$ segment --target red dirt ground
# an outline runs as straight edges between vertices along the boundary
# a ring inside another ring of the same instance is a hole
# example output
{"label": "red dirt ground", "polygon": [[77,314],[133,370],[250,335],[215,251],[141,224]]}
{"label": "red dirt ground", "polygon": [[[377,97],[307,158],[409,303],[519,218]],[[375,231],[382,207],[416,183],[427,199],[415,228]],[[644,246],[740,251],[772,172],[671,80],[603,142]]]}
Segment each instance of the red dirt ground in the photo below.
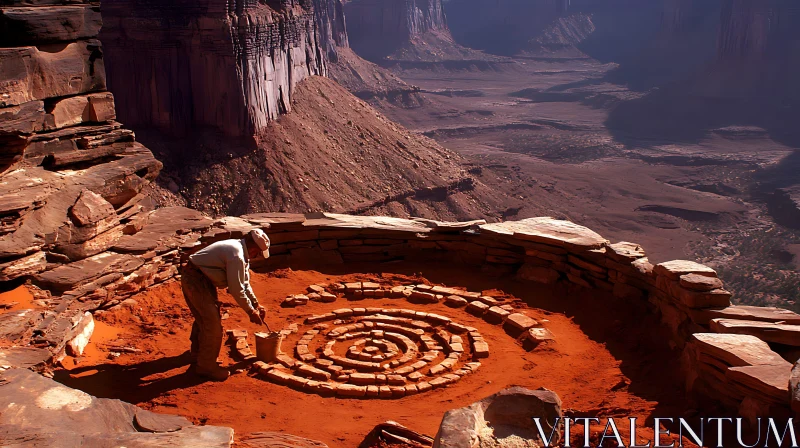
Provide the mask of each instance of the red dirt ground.
{"label": "red dirt ground", "polygon": [[[433,437],[446,410],[461,407],[515,384],[535,389],[543,386],[560,394],[564,408],[576,416],[637,416],[643,425],[651,425],[650,416],[681,416],[686,411],[684,401],[673,383],[675,361],[669,350],[653,350],[659,343],[658,326],[635,316],[638,311],[615,305],[610,298],[557,290],[545,290],[509,280],[493,280],[461,268],[399,264],[389,265],[392,273],[364,274],[285,270],[253,275],[253,287],[261,302],[269,308],[268,324],[275,330],[296,322],[301,324],[305,316],[348,306],[405,307],[435,312],[478,328],[490,345],[491,354],[477,372],[446,388],[396,400],[323,398],[267,382],[240,371],[223,383],[205,382],[187,371],[191,317],[176,281],[135,296],[136,306],[101,313],[92,341],[82,359],[65,359],[64,368],[56,372],[56,380],[100,397],[119,398],[158,412],[181,414],[197,423],[232,426],[238,436],[257,431],[279,431],[323,441],[332,447],[356,447],[376,424],[390,419]],[[513,294],[515,308],[527,308],[526,313],[540,320],[556,336],[556,342],[529,352],[500,328],[459,310],[440,305],[414,305],[402,300],[368,299],[351,302],[341,298],[332,304],[310,302],[307,306],[287,309],[278,305],[289,294],[303,293],[310,283],[374,279],[395,283],[422,282],[459,286],[493,295]],[[229,317],[223,321],[224,329],[245,328],[250,332],[249,341],[254,350],[253,332],[258,330],[225,292],[219,294]],[[226,346],[220,355],[224,365],[235,365]],[[639,436],[652,440],[652,431],[643,426]],[[128,350],[118,357],[110,354],[118,346]],[[359,266],[355,272],[370,272],[370,266]],[[577,438],[583,427],[575,427],[573,437]]]}

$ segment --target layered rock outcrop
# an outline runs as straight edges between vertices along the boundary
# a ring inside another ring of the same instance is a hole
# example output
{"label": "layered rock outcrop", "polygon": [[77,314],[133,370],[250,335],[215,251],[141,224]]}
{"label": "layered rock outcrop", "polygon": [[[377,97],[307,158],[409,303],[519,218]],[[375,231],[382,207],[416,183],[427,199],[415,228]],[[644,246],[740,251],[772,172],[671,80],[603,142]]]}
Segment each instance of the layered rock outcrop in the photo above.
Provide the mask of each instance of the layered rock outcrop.
{"label": "layered rock outcrop", "polygon": [[[98,5],[76,1],[64,6],[53,2],[11,1],[0,6],[0,80],[0,152],[3,165],[0,170],[0,283],[6,285],[30,278],[59,296],[76,284],[92,290],[131,274],[145,264],[143,260],[111,249],[127,236],[141,228],[140,222],[153,207],[148,197],[149,184],[158,174],[162,166],[149,150],[134,140],[134,133],[117,123],[114,96],[107,91],[103,49],[96,37],[101,22]],[[43,312],[30,310],[3,316],[4,340],[13,341],[26,337],[34,347],[24,347],[0,357],[22,359],[25,366],[34,366],[55,354],[64,353],[70,341],[91,332],[91,315],[85,312],[89,307],[74,304],[68,299]],[[166,279],[175,273],[166,274],[151,263],[151,274]],[[82,343],[78,340],[71,349],[81,351]]]}
{"label": "layered rock outcrop", "polygon": [[232,136],[251,137],[279,115],[290,110],[294,87],[307,76],[325,74],[324,60],[318,46],[316,28],[310,5],[300,1],[262,2],[243,0],[232,2],[212,0],[175,4],[158,3],[133,0],[108,0],[103,3],[104,26],[101,36],[107,52],[109,83],[112,91],[117,92],[120,118],[131,126],[152,126],[169,135],[183,136],[203,127],[210,127]]}
{"label": "layered rock outcrop", "polygon": [[133,133],[116,121],[114,96],[107,91],[102,47],[96,37],[100,22],[99,8],[95,5],[79,2],[66,6],[19,1],[0,8],[0,27],[3,31],[0,41],[0,90],[0,136],[3,164],[0,168],[0,282],[35,274],[96,255],[109,249],[127,232],[132,220],[149,207],[143,189],[158,174],[161,166],[148,149],[135,141]]}

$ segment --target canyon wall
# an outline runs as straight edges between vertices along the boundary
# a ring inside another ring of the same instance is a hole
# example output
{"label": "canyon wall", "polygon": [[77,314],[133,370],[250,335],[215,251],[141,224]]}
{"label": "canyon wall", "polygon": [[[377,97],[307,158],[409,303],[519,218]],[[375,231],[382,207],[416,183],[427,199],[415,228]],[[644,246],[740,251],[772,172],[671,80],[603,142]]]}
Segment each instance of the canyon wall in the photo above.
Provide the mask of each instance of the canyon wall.
{"label": "canyon wall", "polygon": [[130,126],[152,126],[169,135],[183,136],[202,127],[213,127],[230,136],[251,136],[280,114],[291,109],[291,98],[296,84],[309,76],[325,74],[324,60],[318,47],[316,27],[310,5],[296,0],[274,2],[207,0],[163,3],[140,0],[108,0],[103,2],[104,27],[101,35],[107,54],[110,89],[117,93],[120,119]]}
{"label": "canyon wall", "polygon": [[490,2],[479,0],[449,0],[444,3],[451,31],[456,41],[463,45],[501,55],[513,55],[523,49],[528,41],[534,38],[545,28],[568,11],[569,0],[499,0]]}
{"label": "canyon wall", "polygon": [[417,107],[424,102],[418,88],[409,85],[389,71],[357,55],[350,47],[343,0],[314,0],[314,10],[319,37],[319,45],[326,57],[326,66],[329,76],[355,95],[377,107],[383,106],[409,108]]}
{"label": "canyon wall", "polygon": [[314,10],[319,38],[319,46],[327,57],[328,62],[336,62],[338,59],[338,53],[337,48],[349,48],[349,42],[343,4],[341,0],[314,0]]}
{"label": "canyon wall", "polygon": [[354,50],[360,55],[370,60],[379,60],[399,50],[406,44],[416,37],[431,34],[442,33],[444,39],[449,39],[449,32],[445,15],[441,0],[351,0],[345,3],[345,13],[347,17],[350,42]]}

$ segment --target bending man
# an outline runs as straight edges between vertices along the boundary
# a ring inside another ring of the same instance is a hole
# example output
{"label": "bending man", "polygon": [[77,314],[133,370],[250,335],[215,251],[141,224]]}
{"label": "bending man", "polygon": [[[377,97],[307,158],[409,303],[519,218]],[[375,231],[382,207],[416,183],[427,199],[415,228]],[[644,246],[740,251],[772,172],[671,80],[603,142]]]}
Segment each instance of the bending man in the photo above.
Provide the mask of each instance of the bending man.
{"label": "bending man", "polygon": [[253,323],[262,325],[267,310],[260,305],[250,285],[250,260],[260,256],[268,259],[270,242],[266,234],[260,229],[254,229],[242,239],[232,239],[216,242],[190,256],[188,262],[181,268],[181,283],[184,296],[194,318],[191,335],[191,354],[196,373],[221,382],[229,377],[229,372],[217,363],[222,341],[222,327],[216,287],[226,287],[241,308],[245,310]]}

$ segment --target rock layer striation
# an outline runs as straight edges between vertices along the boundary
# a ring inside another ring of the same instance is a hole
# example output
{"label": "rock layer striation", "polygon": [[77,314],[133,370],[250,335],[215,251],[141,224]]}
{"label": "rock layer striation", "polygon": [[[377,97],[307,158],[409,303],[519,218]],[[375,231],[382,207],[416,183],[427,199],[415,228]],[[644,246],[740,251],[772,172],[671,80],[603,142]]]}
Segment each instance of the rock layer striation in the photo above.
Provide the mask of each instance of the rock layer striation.
{"label": "rock layer striation", "polygon": [[[316,28],[310,4],[296,0],[277,2],[203,0],[179,4],[126,0],[108,0],[103,3],[104,28],[101,36],[107,52],[109,79],[112,91],[118,92],[121,118],[130,126],[152,126],[169,135],[186,135],[198,127],[211,127],[233,136],[252,136],[278,115],[291,109],[291,101],[295,86],[307,76],[325,74],[324,60],[318,46]],[[131,86],[149,86],[144,89]]]}

